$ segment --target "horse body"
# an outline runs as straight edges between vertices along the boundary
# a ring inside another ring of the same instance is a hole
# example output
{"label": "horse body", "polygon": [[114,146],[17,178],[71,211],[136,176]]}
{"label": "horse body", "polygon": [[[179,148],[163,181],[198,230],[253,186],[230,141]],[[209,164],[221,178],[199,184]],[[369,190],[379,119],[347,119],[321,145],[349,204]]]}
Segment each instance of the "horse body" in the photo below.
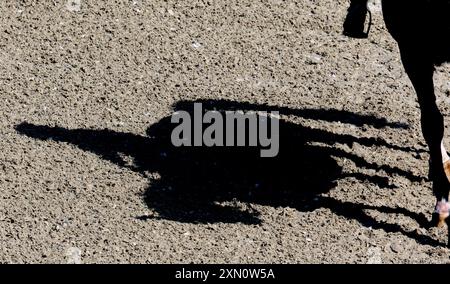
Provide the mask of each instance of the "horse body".
{"label": "horse body", "polygon": [[448,18],[450,15],[450,0],[382,0],[383,13],[386,26],[392,36],[398,43],[401,49],[412,49],[416,52],[423,58],[430,60],[435,66],[450,61],[450,22]]}

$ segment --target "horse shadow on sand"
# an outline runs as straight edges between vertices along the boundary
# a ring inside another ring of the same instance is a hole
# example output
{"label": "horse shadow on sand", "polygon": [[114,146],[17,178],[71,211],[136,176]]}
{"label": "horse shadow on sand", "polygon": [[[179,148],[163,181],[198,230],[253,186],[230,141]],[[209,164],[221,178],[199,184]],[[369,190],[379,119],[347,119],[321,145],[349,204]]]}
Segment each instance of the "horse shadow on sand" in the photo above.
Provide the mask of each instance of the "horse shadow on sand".
{"label": "horse shadow on sand", "polygon": [[[276,207],[290,207],[303,212],[310,212],[320,208],[328,208],[337,215],[356,220],[365,226],[390,232],[399,232],[421,243],[436,246],[445,246],[445,244],[414,231],[407,231],[398,224],[382,223],[364,212],[368,209],[390,214],[400,214],[410,217],[424,228],[430,223],[425,216],[400,207],[374,206],[341,201],[322,195],[333,189],[340,178],[352,177],[363,182],[369,182],[387,190],[393,187],[386,176],[357,173],[344,173],[336,158],[345,158],[350,160],[359,168],[382,170],[388,175],[400,175],[412,181],[421,181],[425,179],[397,167],[374,164],[355,154],[338,148],[336,144],[348,144],[357,143],[367,146],[383,146],[394,150],[415,152],[420,150],[390,144],[379,138],[367,138],[344,134],[337,134],[292,123],[281,118],[279,122],[279,155],[273,158],[261,158],[259,149],[255,147],[175,147],[171,142],[172,129],[177,126],[171,123],[171,116],[167,116],[149,127],[145,136],[108,130],[74,129],[36,125],[25,123],[15,126],[19,133],[37,139],[70,143],[85,151],[91,152],[106,160],[139,173],[149,179],[149,187],[143,196],[149,208],[156,212],[155,216],[137,216],[142,220],[157,218],[193,223],[214,223],[218,222],[252,224],[262,223],[260,213],[251,206],[242,207],[236,204],[257,204]],[[309,119],[350,124],[357,126],[369,125],[378,128],[408,128],[402,123],[391,123],[382,118],[337,110],[315,109],[295,109],[222,100],[201,100],[204,110],[279,111],[282,116],[288,115]],[[174,109],[192,112],[194,101],[180,101],[174,105]],[[130,157],[133,162],[129,162],[124,156]]]}

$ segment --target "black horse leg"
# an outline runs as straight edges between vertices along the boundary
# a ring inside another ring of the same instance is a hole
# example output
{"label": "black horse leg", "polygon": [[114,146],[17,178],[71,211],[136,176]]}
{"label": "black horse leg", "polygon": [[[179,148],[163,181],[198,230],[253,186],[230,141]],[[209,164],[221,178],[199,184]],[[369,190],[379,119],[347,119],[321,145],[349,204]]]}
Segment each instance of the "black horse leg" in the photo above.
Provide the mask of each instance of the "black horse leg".
{"label": "black horse leg", "polygon": [[411,49],[411,45],[407,44],[403,50],[400,44],[402,59],[406,71],[415,89],[417,94],[421,112],[421,122],[422,132],[430,151],[430,163],[431,177],[433,184],[433,190],[437,200],[436,211],[433,215],[433,222],[440,226],[444,224],[448,216],[448,201],[450,185],[449,181],[444,170],[441,149],[441,143],[443,138],[444,128],[444,124],[443,117],[436,103],[433,80],[434,68],[433,63],[427,61],[424,57],[422,52],[417,52]]}
{"label": "black horse leg", "polygon": [[367,38],[369,33],[365,31],[365,23],[368,12],[367,5],[368,0],[351,0],[350,7],[348,8],[348,12],[344,24],[344,29],[343,34],[350,37],[357,38]]}

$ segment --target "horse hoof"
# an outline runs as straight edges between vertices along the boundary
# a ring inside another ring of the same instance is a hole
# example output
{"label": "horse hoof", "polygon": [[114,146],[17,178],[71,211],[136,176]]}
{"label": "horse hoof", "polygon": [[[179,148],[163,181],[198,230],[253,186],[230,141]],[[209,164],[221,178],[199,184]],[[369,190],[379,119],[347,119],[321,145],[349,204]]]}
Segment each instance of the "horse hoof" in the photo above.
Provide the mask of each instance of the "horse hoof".
{"label": "horse hoof", "polygon": [[447,222],[448,216],[448,214],[444,214],[434,213],[432,215],[431,225],[432,227],[436,227],[441,228],[445,226]]}

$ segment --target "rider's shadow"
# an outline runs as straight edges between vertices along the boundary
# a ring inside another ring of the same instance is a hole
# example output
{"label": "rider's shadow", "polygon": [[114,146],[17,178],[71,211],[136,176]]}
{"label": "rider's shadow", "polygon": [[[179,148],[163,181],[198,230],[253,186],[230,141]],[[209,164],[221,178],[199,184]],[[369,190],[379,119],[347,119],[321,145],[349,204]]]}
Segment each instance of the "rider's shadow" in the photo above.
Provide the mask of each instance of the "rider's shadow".
{"label": "rider's shadow", "polygon": [[[280,119],[280,144],[278,157],[270,158],[261,158],[259,149],[254,147],[173,147],[171,140],[172,129],[177,125],[171,123],[169,115],[147,129],[147,136],[116,132],[111,130],[68,129],[57,127],[41,126],[23,123],[15,127],[19,132],[28,136],[43,140],[51,139],[76,145],[81,149],[94,153],[106,160],[140,173],[149,179],[149,186],[145,194],[145,203],[155,212],[155,216],[139,216],[140,219],[159,218],[192,223],[239,222],[247,224],[258,224],[262,222],[260,214],[254,207],[245,205],[257,204],[276,207],[280,206],[294,208],[300,211],[312,211],[318,208],[328,208],[337,214],[360,222],[375,229],[380,228],[390,232],[400,232],[422,243],[440,245],[440,243],[426,236],[404,231],[400,225],[381,223],[364,213],[365,209],[372,209],[387,213],[403,214],[415,219],[422,227],[428,223],[423,214],[417,214],[401,208],[377,207],[339,201],[323,195],[335,187],[336,181],[346,177],[353,177],[364,182],[375,183],[378,187],[389,189],[392,185],[387,177],[380,175],[369,175],[362,173],[344,173],[336,158],[344,157],[354,162],[357,167],[377,170],[382,169],[387,173],[401,175],[413,181],[419,181],[423,179],[399,168],[374,164],[354,154],[335,147],[335,143],[351,144],[356,143],[369,146],[380,145],[397,150],[414,151],[414,149],[392,145],[379,138],[360,138],[350,135],[335,134],[324,130],[314,129]],[[401,124],[391,124],[379,118],[332,110],[296,110],[228,101],[208,100],[202,101],[204,109],[223,111],[230,110],[248,110],[259,111],[279,110],[281,114],[293,115],[313,119],[345,122],[360,126],[366,124],[378,127],[407,127]],[[192,111],[193,102],[181,101],[175,106],[176,110]],[[124,156],[131,158],[133,163],[127,162]]]}

